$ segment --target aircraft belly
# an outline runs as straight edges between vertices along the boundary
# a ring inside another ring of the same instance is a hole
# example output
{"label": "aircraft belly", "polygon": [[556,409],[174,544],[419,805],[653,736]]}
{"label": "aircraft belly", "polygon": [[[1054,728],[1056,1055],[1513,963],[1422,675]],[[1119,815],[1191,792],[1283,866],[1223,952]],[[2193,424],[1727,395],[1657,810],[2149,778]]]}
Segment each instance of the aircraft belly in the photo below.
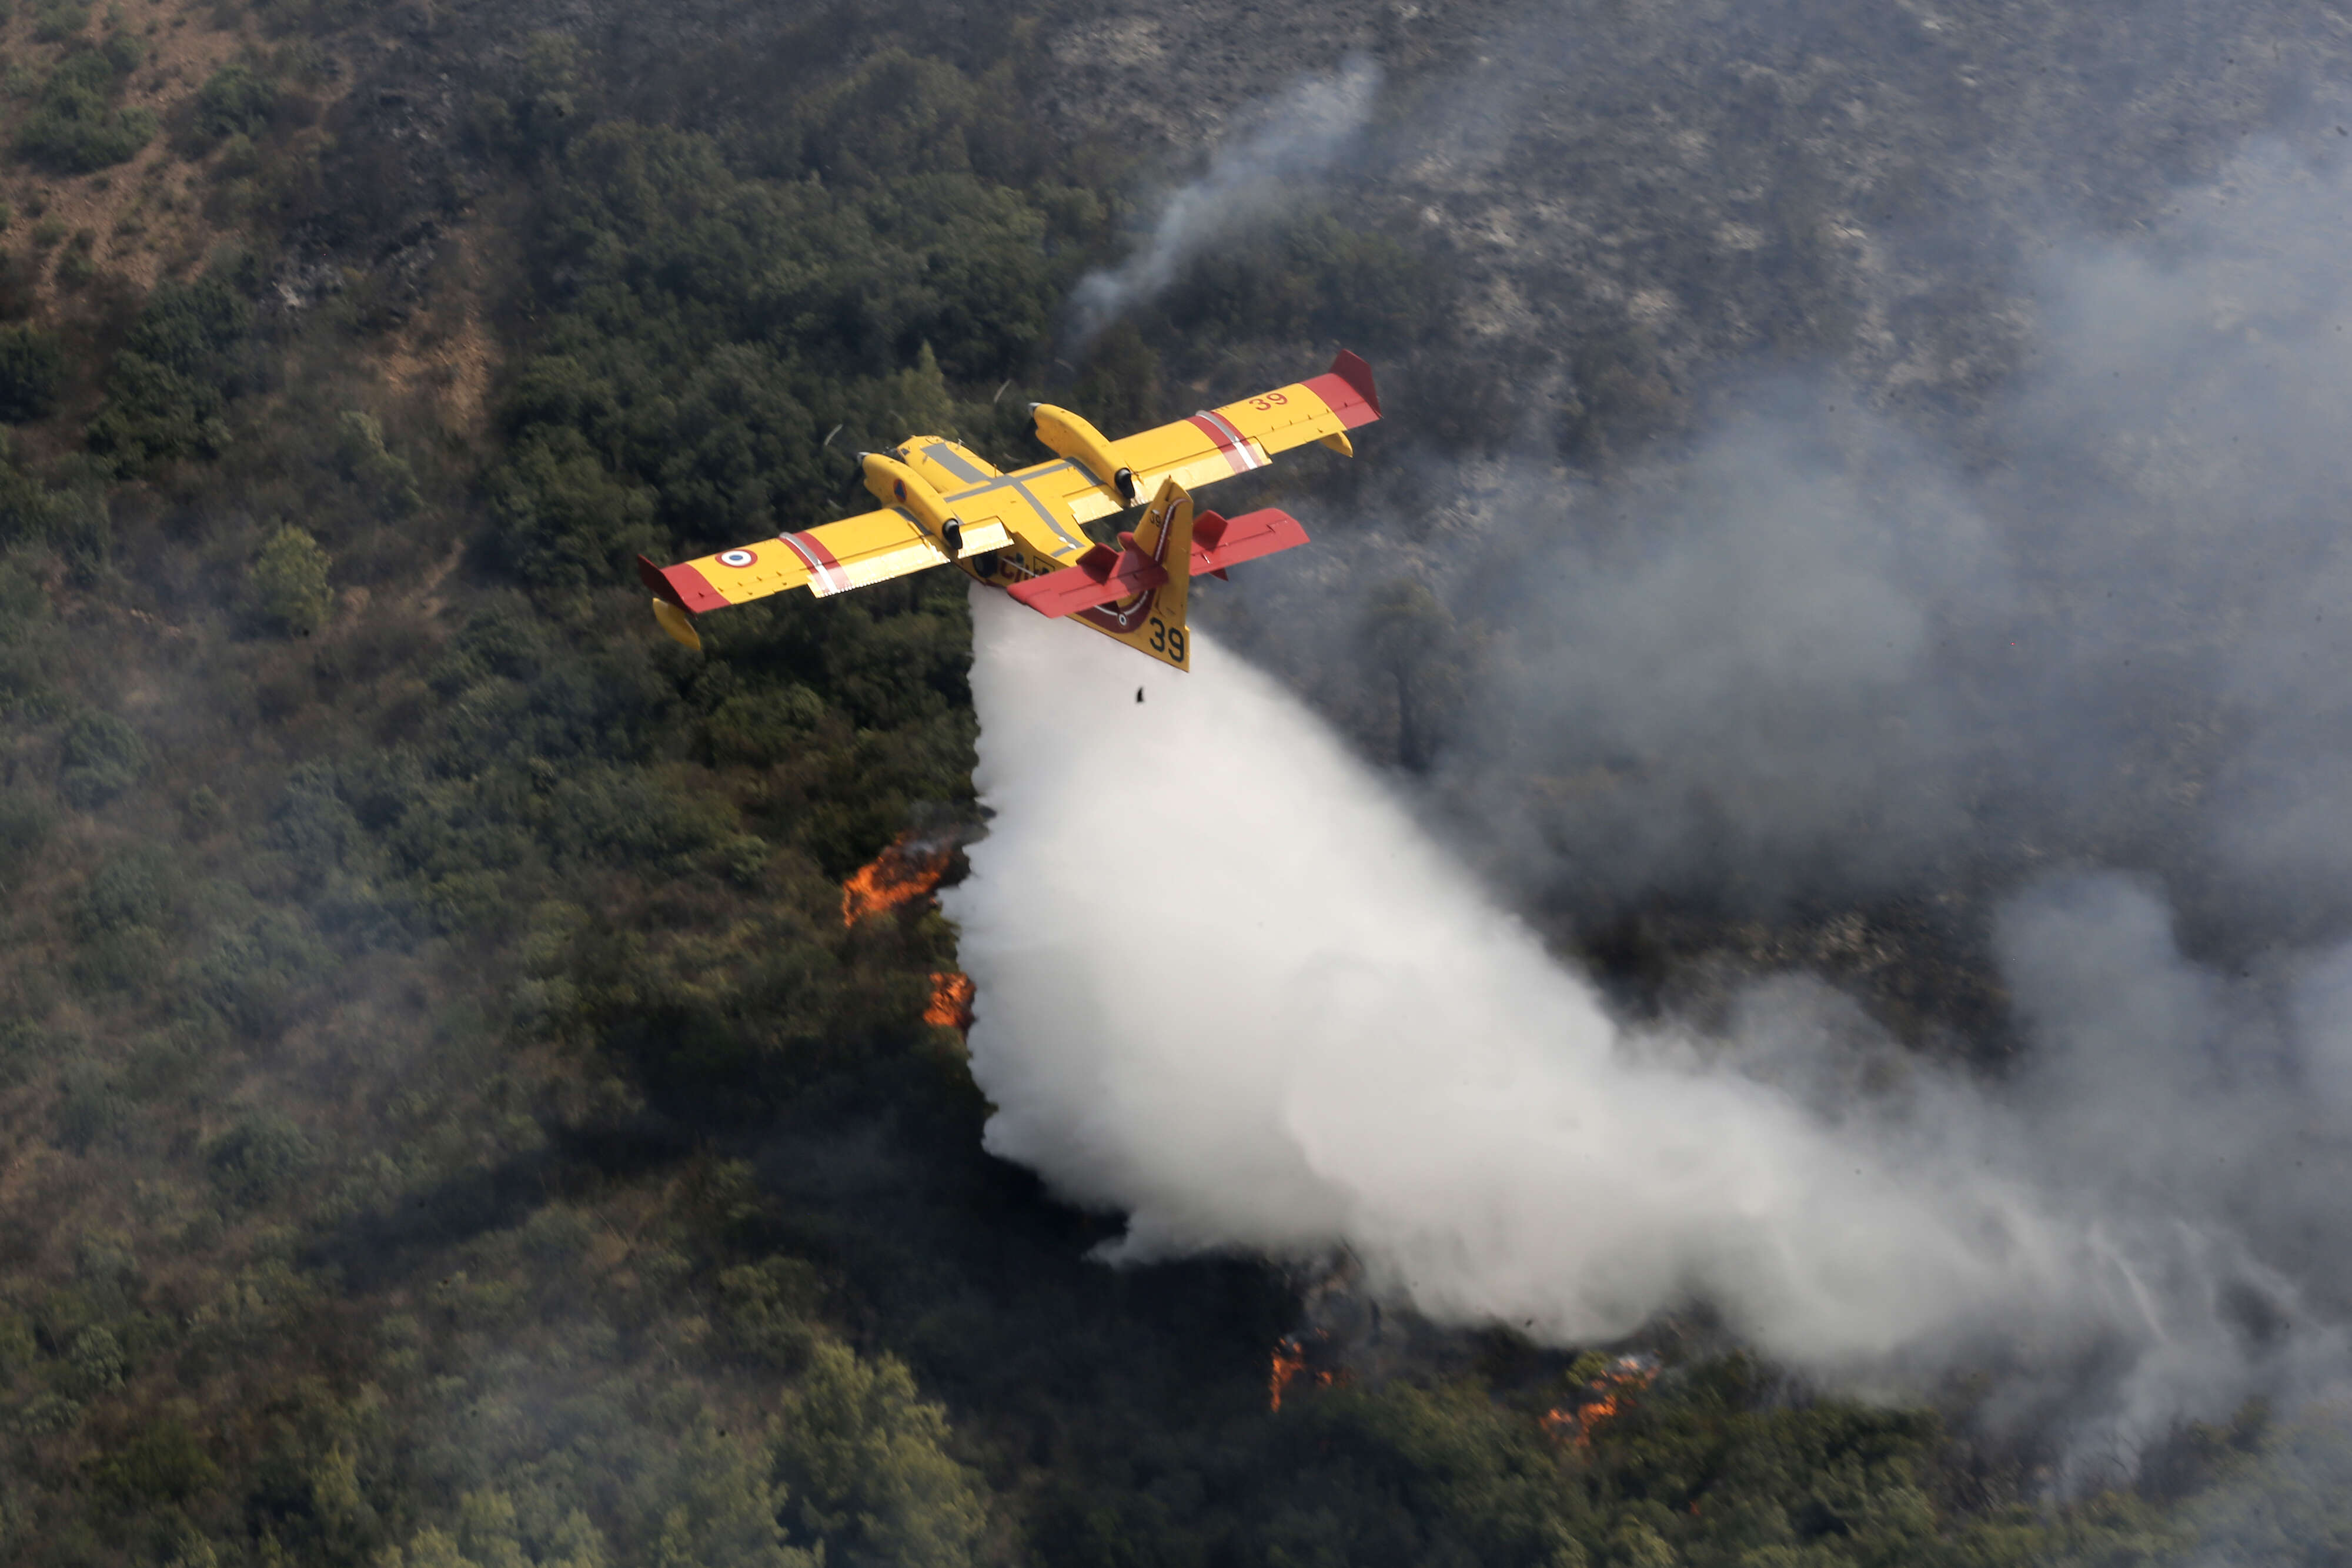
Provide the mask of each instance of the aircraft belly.
{"label": "aircraft belly", "polygon": [[[1074,535],[1040,492],[1052,495],[1066,489],[1076,466],[1066,459],[996,477],[945,496],[946,505],[957,510],[985,508],[1006,521],[1013,535],[1034,548],[1055,555],[1082,553],[1092,542],[1081,535]],[[1097,488],[1087,479],[1085,487],[1089,493]]]}

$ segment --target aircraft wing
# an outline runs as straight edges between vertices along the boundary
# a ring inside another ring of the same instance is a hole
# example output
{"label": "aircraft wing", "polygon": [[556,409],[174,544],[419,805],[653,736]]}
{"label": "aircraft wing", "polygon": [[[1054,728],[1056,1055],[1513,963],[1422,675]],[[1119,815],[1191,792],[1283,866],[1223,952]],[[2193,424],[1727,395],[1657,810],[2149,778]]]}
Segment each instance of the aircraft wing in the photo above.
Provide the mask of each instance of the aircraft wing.
{"label": "aircraft wing", "polygon": [[[1347,432],[1381,417],[1371,370],[1360,357],[1342,350],[1325,373],[1111,443],[1067,411],[1039,410],[1041,439],[1048,413],[1057,421],[1055,451],[1079,453],[1004,475],[950,441],[918,436],[891,454],[866,454],[869,485],[879,497],[903,503],[665,568],[639,558],[639,575],[656,597],[656,614],[672,638],[698,648],[692,616],[804,586],[823,597],[1018,544],[1040,559],[1073,564],[1089,552],[1081,525],[1125,509],[1116,480],[1131,495],[1151,492],[1171,479],[1189,489],[1265,465],[1273,455],[1316,440],[1349,453]],[[1305,540],[1286,517],[1287,531],[1238,533],[1214,555],[1232,561]],[[1079,580],[1066,578],[1056,590],[1076,598]],[[951,555],[941,539],[960,530],[960,548]],[[1216,572],[1222,560],[1209,558],[1198,569]]]}
{"label": "aircraft wing", "polygon": [[[1132,468],[1138,493],[1149,495],[1171,476],[1187,490],[1266,465],[1273,455],[1319,440],[1348,453],[1346,432],[1377,421],[1381,416],[1370,366],[1352,352],[1341,351],[1325,374],[1250,397],[1110,443],[1109,450],[1118,464]],[[1087,522],[1122,509],[1121,501],[1076,464],[1065,462],[1032,484],[1032,489],[1053,488],[1076,522]]]}
{"label": "aircraft wing", "polygon": [[[790,533],[665,568],[639,558],[640,577],[657,599],[695,615],[807,585],[820,598],[944,564],[955,558],[906,510],[889,507],[795,533]],[[962,556],[994,550],[1012,542],[1012,533],[996,518],[966,519],[962,530]]]}

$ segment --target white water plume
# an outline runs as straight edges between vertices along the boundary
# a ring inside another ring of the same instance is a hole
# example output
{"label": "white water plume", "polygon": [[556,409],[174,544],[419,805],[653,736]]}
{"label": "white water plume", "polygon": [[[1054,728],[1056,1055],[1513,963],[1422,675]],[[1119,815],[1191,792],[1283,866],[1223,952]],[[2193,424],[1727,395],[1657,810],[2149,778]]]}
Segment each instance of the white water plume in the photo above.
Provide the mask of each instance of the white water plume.
{"label": "white water plume", "polygon": [[[2005,1356],[2042,1362],[2101,1343],[2134,1346],[2147,1386],[2119,1388],[2109,1412],[2147,1425],[2243,1397],[2252,1361],[2215,1303],[2245,1268],[2233,1240],[2185,1214],[2078,1204],[2032,1151],[2063,1107],[2013,1111],[1964,1082],[1914,1065],[1817,982],[1790,977],[1750,990],[1724,1041],[1626,1030],[1525,925],[1493,904],[1374,776],[1276,684],[1196,633],[1197,674],[1169,675],[1121,649],[984,593],[975,595],[981,791],[995,816],[950,905],[978,992],[971,1066],[994,1105],[989,1148],[1039,1171],[1069,1200],[1129,1215],[1114,1261],[1241,1249],[1287,1260],[1352,1250],[1373,1286],[1442,1321],[1509,1323],[1556,1343],[1622,1336],[1657,1312],[1703,1301],[1764,1352],[1814,1372],[1872,1385],[1927,1373],[1999,1340]],[[2101,886],[2011,922],[2021,955],[2079,940],[2130,891]],[[2045,998],[2066,991],[2063,952],[2023,982]],[[1857,1093],[1853,1083],[1893,1067],[1895,1087]],[[2179,964],[2169,948],[2101,959]]]}

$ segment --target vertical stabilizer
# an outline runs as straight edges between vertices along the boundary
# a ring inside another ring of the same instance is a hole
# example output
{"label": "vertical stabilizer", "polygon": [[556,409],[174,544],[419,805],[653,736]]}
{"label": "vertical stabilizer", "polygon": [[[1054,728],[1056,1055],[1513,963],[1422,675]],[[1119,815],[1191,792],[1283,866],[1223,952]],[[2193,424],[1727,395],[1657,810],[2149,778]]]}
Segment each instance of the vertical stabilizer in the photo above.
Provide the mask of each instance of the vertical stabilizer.
{"label": "vertical stabilizer", "polygon": [[1165,572],[1164,581],[1129,599],[1077,611],[1071,618],[1179,670],[1190,669],[1190,643],[1186,618],[1195,507],[1190,493],[1172,478],[1164,482],[1137,531],[1120,536],[1120,561],[1138,556]]}

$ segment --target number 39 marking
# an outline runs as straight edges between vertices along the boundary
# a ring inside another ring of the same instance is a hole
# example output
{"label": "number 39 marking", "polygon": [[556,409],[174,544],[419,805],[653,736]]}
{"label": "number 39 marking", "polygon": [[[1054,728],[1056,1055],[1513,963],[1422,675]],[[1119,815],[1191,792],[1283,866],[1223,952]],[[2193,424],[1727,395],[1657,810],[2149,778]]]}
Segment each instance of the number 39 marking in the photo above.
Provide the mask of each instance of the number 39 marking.
{"label": "number 39 marking", "polygon": [[1254,409],[1263,412],[1276,406],[1286,404],[1287,401],[1286,395],[1279,392],[1276,392],[1255,397],[1250,400],[1251,405]]}
{"label": "number 39 marking", "polygon": [[1152,652],[1166,653],[1173,664],[1182,664],[1186,658],[1187,633],[1182,627],[1171,628],[1156,616],[1149,622],[1150,632],[1149,645]]}

